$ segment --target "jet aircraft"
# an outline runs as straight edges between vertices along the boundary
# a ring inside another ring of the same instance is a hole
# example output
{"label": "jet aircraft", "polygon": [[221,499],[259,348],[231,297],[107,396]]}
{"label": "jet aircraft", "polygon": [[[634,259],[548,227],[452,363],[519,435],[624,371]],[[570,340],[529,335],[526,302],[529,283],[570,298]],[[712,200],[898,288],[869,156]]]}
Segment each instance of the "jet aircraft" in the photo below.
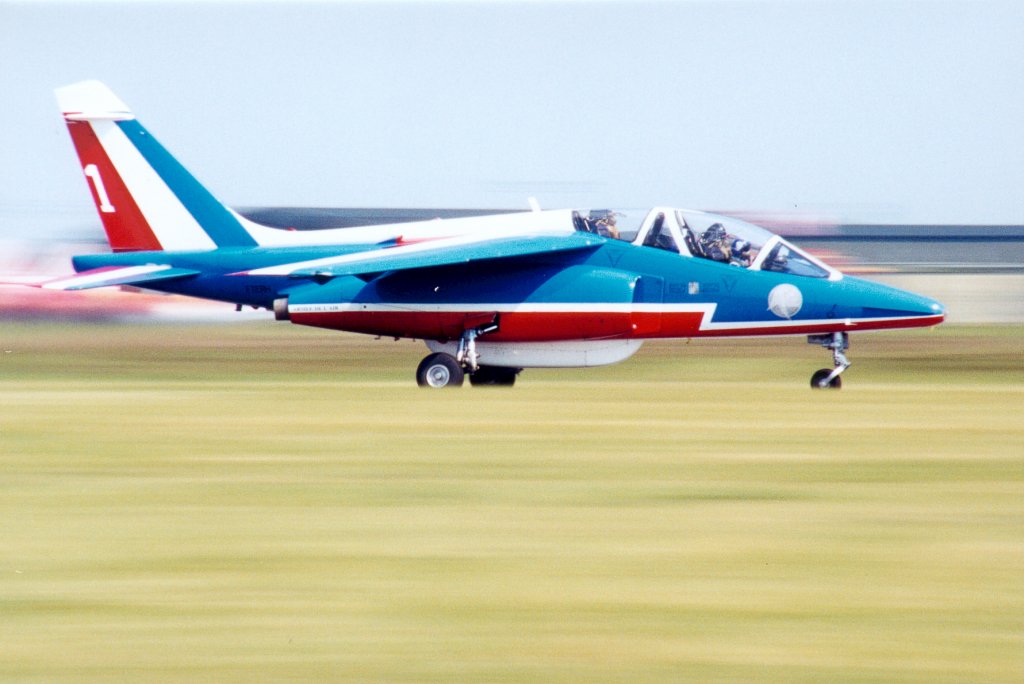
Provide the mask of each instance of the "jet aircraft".
{"label": "jet aircraft", "polygon": [[334,229],[289,231],[254,223],[221,203],[158,142],[109,88],[93,80],[59,88],[56,95],[113,253],[73,257],[75,275],[41,284],[45,288],[68,290],[125,285],[273,310],[276,318],[297,324],[372,335],[425,340],[430,352],[416,370],[418,385],[435,388],[474,385],[512,385],[523,368],[596,366],[624,361],[638,350],[645,339],[744,336],[801,335],[831,351],[833,364],[812,374],[812,388],[840,388],[850,332],[932,326],[944,321],[944,307],[931,299],[845,275],[777,235],[744,220],[663,206],[638,214],[609,211],[534,211]]}

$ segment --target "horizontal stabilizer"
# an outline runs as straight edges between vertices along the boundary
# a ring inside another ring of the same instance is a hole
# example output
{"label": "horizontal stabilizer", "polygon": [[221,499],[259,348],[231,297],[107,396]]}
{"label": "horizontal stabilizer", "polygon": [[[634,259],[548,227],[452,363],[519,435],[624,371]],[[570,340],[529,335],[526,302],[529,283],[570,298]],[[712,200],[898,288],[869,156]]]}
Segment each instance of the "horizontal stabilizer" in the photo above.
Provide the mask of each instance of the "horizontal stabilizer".
{"label": "horizontal stabilizer", "polygon": [[105,267],[84,271],[72,276],[43,283],[38,287],[55,290],[81,290],[101,287],[125,285],[136,286],[144,286],[149,283],[199,275],[199,271],[177,268],[167,265],[143,265],[145,266]]}
{"label": "horizontal stabilizer", "polygon": [[248,275],[273,275],[297,278],[328,278],[462,264],[485,260],[502,259],[592,249],[604,243],[605,239],[594,235],[572,234],[551,236],[514,236],[497,238],[468,235],[411,243],[401,243],[380,249],[254,270]]}

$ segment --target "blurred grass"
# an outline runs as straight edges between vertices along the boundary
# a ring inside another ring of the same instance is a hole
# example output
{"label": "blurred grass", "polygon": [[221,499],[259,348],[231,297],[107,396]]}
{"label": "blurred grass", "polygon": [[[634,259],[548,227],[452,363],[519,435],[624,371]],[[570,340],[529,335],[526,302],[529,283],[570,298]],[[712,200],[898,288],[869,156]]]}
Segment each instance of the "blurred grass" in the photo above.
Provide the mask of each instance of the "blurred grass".
{"label": "blurred grass", "polygon": [[798,339],[649,343],[634,359],[608,369],[525,371],[515,389],[426,392],[414,387],[413,368],[426,351],[419,343],[379,341],[282,325],[69,327],[3,323],[0,343],[0,681],[206,681],[299,680],[429,682],[807,681],[1020,682],[1024,668],[1024,328],[960,328],[855,336],[842,392],[811,392],[807,379],[830,355]]}

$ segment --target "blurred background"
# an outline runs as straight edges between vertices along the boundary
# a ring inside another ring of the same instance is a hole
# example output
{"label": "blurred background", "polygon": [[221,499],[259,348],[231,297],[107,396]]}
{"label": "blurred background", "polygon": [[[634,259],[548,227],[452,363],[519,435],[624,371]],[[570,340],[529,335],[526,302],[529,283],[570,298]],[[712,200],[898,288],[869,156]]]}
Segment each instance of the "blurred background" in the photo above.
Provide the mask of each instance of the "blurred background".
{"label": "blurred background", "polygon": [[[151,132],[224,202],[281,225],[323,226],[325,219],[366,219],[367,211],[329,207],[384,207],[385,219],[409,216],[410,208],[526,209],[529,196],[546,208],[677,206],[736,214],[779,232],[842,269],[930,295],[946,303],[950,322],[1020,321],[1024,311],[1024,127],[1023,4],[1009,0],[853,2],[781,1],[349,2],[220,1],[65,2],[0,0],[0,232],[0,274],[7,280],[68,271],[70,254],[103,249],[102,234],[52,90],[83,79],[102,79],[129,105]],[[0,287],[0,316],[225,316],[222,307],[107,291],[60,295]]]}

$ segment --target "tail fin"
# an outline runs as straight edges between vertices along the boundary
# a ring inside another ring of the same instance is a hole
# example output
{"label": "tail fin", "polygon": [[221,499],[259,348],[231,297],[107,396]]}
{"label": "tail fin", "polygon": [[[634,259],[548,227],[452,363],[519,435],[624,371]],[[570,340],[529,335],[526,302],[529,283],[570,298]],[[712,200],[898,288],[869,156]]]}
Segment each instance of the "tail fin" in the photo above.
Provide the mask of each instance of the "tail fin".
{"label": "tail fin", "polygon": [[199,250],[220,247],[256,246],[257,242],[235,214],[216,199],[139,123],[125,104],[105,85],[96,81],[85,81],[57,89],[56,94],[111,247],[115,251],[163,250]]}

